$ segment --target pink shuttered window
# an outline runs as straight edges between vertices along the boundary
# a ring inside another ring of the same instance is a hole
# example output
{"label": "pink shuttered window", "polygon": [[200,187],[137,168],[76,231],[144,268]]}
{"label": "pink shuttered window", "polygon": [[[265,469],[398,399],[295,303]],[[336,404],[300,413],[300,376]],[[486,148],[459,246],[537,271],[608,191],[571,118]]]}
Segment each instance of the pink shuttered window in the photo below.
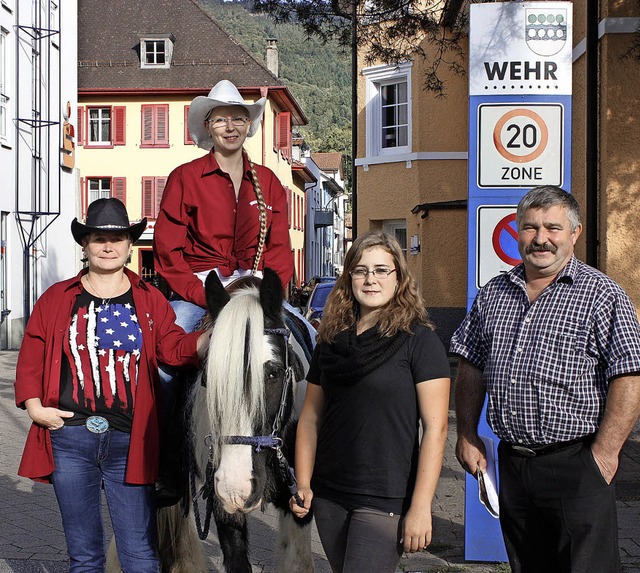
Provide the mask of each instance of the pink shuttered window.
{"label": "pink shuttered window", "polygon": [[126,177],[113,177],[111,183],[111,196],[120,200],[126,205]]}
{"label": "pink shuttered window", "polygon": [[284,187],[286,193],[287,207],[288,220],[289,228],[293,227],[292,226],[293,219],[292,218],[292,198],[293,194],[291,189],[289,187],[285,186]]}
{"label": "pink shuttered window", "polygon": [[142,105],[141,108],[141,147],[169,147],[169,108],[168,104],[158,104],[156,105]]}
{"label": "pink shuttered window", "polygon": [[288,161],[291,159],[291,112],[280,112],[276,117],[276,128],[277,150],[281,152],[282,157]]}
{"label": "pink shuttered window", "polygon": [[167,177],[142,177],[142,216],[151,219],[156,219],[160,209],[160,205],[167,179]]}
{"label": "pink shuttered window", "polygon": [[188,114],[190,106],[185,104],[184,109],[184,145],[195,145],[195,143],[192,139],[190,133],[188,125]]}
{"label": "pink shuttered window", "polygon": [[126,106],[113,106],[113,145],[126,145]]}
{"label": "pink shuttered window", "polygon": [[82,106],[78,106],[77,111],[77,135],[76,139],[77,145],[82,146],[85,142],[85,108]]}

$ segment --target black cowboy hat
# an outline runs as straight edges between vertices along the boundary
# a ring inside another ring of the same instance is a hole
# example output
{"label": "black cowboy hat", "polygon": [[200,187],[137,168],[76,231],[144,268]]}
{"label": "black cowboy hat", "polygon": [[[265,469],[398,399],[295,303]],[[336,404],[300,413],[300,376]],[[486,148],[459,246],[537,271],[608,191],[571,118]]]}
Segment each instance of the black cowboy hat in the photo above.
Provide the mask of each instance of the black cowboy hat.
{"label": "black cowboy hat", "polygon": [[92,232],[99,231],[125,231],[129,233],[134,244],[137,241],[145,230],[147,223],[147,218],[144,218],[138,223],[131,225],[130,224],[125,205],[119,199],[113,198],[102,198],[94,201],[88,206],[85,225],[81,223],[75,217],[71,224],[71,232],[76,242],[81,245],[84,237]]}

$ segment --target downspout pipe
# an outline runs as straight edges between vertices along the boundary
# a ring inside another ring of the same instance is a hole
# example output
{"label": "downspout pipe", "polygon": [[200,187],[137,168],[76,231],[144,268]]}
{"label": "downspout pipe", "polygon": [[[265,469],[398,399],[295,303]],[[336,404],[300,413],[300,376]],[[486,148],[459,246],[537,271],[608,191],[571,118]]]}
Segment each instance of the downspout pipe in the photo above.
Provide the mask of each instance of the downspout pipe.
{"label": "downspout pipe", "polygon": [[598,101],[599,87],[598,66],[599,62],[598,13],[598,0],[587,0],[586,61],[586,180],[586,203],[585,207],[586,239],[586,262],[591,266],[598,268],[598,248],[599,222],[598,218],[599,200],[598,162],[599,158],[599,132]]}
{"label": "downspout pipe", "polygon": [[357,35],[357,8],[358,4],[357,0],[352,0],[351,13],[352,11],[351,32],[351,47],[352,99],[352,107],[351,111],[352,119],[352,134],[351,181],[352,221],[352,238],[354,239],[358,237],[357,224],[358,220],[357,181],[357,172],[356,161],[358,150],[358,68]]}

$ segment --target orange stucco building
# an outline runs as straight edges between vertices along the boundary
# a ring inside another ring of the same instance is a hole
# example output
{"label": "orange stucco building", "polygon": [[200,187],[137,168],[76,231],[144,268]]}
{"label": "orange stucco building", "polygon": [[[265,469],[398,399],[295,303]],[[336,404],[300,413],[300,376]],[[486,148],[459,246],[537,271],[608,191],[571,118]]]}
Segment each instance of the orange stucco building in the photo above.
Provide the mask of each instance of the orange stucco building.
{"label": "orange stucco building", "polygon": [[[442,66],[446,97],[439,98],[424,89],[425,64],[420,57],[400,65],[366,65],[361,53],[358,80],[357,221],[358,234],[370,229],[386,229],[405,241],[410,268],[418,279],[427,304],[445,342],[464,315],[467,295],[467,165],[469,117],[468,78],[450,73]],[[596,266],[623,286],[640,309],[640,250],[637,239],[637,228],[640,215],[640,61],[623,57],[637,40],[640,17],[640,5],[632,1],[600,0],[597,21],[597,38],[588,51],[586,2],[573,2],[572,189],[583,210],[584,231],[577,245],[578,257]],[[595,88],[588,87],[588,53],[595,54],[597,73]],[[389,105],[395,106],[396,118],[407,118],[389,131],[385,112]],[[462,2],[448,2],[449,12],[443,13],[443,21],[469,8]],[[588,92],[596,97],[595,113],[587,114]],[[588,140],[596,145],[595,164],[588,157]],[[428,53],[430,48],[425,41],[423,47]]]}

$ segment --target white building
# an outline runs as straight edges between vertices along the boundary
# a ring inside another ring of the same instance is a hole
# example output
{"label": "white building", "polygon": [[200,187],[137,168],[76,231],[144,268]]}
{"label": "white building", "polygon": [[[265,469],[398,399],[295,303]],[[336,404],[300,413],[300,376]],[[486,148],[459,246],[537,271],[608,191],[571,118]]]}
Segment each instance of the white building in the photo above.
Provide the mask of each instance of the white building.
{"label": "white building", "polygon": [[316,179],[316,183],[306,188],[307,206],[307,218],[305,243],[306,273],[306,281],[315,276],[335,276],[342,272],[346,245],[345,236],[345,210],[347,199],[345,192],[342,165],[342,154],[338,152],[319,153],[315,151],[304,158],[306,166]]}
{"label": "white building", "polygon": [[0,349],[18,348],[24,331],[24,326],[36,300],[49,285],[73,275],[80,269],[80,253],[71,236],[70,224],[77,211],[76,202],[78,197],[73,149],[77,107],[77,0],[0,0],[0,175],[0,308],[1,312]]}

